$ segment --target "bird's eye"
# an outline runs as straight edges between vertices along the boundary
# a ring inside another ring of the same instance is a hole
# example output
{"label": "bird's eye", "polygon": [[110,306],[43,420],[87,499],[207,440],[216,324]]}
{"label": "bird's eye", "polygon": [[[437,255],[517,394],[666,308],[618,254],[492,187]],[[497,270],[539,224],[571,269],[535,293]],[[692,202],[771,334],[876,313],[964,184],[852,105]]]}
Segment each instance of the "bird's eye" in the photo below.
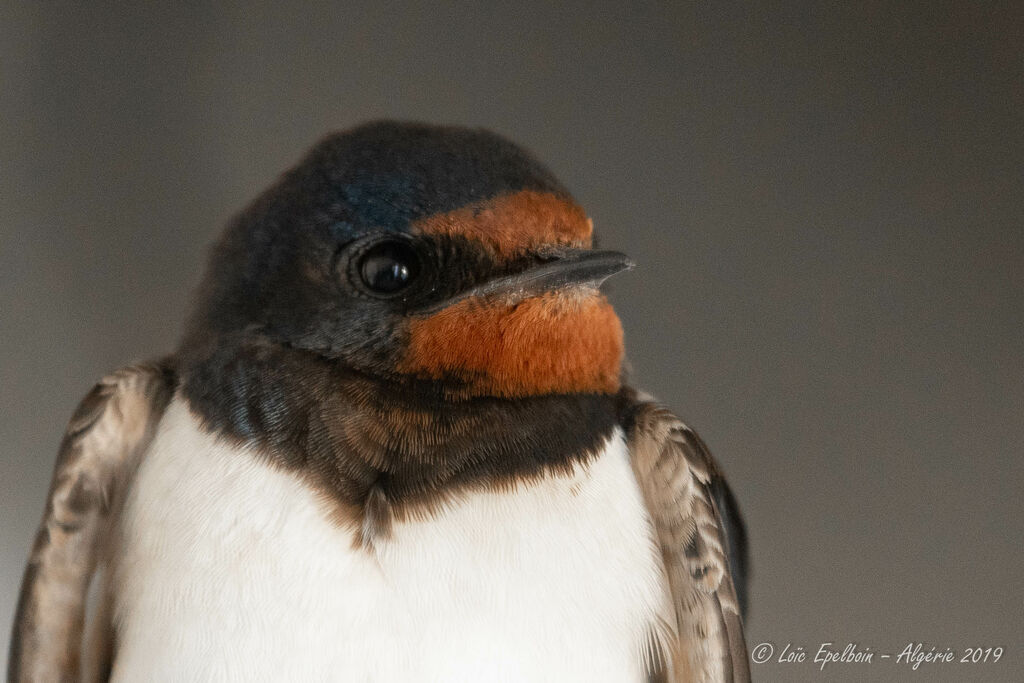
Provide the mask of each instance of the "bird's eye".
{"label": "bird's eye", "polygon": [[389,240],[372,245],[359,259],[358,272],[363,285],[372,292],[384,295],[396,293],[411,284],[420,273],[420,261],[413,247],[404,241]]}

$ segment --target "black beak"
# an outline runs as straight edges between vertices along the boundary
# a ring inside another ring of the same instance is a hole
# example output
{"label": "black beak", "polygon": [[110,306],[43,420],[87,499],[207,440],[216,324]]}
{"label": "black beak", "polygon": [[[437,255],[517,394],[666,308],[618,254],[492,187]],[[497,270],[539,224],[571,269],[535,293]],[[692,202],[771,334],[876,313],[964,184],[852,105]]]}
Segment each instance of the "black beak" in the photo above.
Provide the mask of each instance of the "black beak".
{"label": "black beak", "polygon": [[432,313],[470,297],[504,296],[520,299],[572,286],[586,286],[597,288],[608,278],[622,271],[632,269],[635,264],[622,253],[614,251],[598,251],[578,249],[566,249],[550,255],[550,259],[520,272],[492,279],[458,293],[454,296],[416,312],[424,314]]}

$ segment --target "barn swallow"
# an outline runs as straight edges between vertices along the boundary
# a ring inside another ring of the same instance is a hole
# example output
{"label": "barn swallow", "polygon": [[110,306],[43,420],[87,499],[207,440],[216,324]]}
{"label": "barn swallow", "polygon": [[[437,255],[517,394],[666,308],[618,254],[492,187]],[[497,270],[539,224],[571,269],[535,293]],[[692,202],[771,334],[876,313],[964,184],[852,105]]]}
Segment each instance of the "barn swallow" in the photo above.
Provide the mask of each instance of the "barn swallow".
{"label": "barn swallow", "polygon": [[554,176],[523,149],[488,131],[381,121],[329,136],[231,222],[215,247],[179,348],[168,358],[124,368],[103,379],[79,405],[64,436],[43,520],[25,574],[11,646],[9,681],[749,681],[741,617],[746,571],[745,535],[735,501],[702,440],[673,414],[623,382],[623,327],[599,285],[632,264],[622,253],[593,249],[592,221]]}

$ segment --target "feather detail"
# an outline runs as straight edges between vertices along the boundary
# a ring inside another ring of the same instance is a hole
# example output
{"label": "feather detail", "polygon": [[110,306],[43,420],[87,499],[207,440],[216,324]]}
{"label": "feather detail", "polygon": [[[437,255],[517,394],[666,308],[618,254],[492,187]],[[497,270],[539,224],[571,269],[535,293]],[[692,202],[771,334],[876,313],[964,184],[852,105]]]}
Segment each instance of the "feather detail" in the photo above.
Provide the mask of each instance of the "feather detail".
{"label": "feather detail", "polygon": [[[173,373],[169,361],[125,367],[102,379],[83,399],[70,420],[61,445],[44,514],[25,572],[12,635],[7,681],[14,683],[34,681],[76,681],[82,679],[81,656],[88,589],[120,498],[173,392]],[[96,662],[97,667],[105,667],[107,662]]]}
{"label": "feather detail", "polygon": [[698,436],[669,411],[653,403],[642,403],[634,408],[630,433],[633,469],[646,503],[663,565],[674,618],[673,639],[668,646],[669,681],[735,682],[750,681],[750,674],[739,606],[731,572],[726,529],[711,484],[721,476],[705,445]]}

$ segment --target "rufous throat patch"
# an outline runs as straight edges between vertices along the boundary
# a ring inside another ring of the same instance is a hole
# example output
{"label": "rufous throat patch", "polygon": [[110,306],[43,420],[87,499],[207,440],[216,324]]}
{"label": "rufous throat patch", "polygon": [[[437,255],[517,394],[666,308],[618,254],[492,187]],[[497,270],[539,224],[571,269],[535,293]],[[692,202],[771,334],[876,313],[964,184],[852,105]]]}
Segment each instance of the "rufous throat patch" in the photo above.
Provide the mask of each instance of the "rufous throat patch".
{"label": "rufous throat patch", "polygon": [[409,346],[399,369],[422,378],[459,380],[463,384],[465,394],[516,397],[554,393],[615,393],[619,387],[619,375],[623,352],[623,333],[620,321],[606,298],[595,290],[555,292],[509,304],[467,299],[429,316],[413,319],[410,324]]}

